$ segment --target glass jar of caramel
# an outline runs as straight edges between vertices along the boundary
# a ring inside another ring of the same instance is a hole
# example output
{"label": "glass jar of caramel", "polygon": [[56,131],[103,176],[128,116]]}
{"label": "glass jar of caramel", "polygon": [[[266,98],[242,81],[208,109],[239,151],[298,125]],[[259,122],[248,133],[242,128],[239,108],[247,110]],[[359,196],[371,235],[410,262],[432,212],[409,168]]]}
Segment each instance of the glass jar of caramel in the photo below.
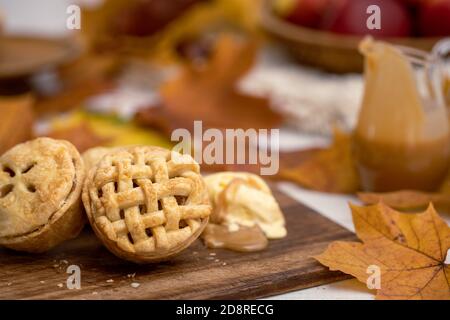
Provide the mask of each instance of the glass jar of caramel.
{"label": "glass jar of caramel", "polygon": [[358,121],[354,136],[354,150],[363,190],[381,192],[408,189],[430,191],[436,189],[444,178],[449,168],[450,154],[450,127],[443,94],[439,59],[437,55],[410,48],[395,46],[368,38],[363,41],[360,48],[365,57],[365,90]]}

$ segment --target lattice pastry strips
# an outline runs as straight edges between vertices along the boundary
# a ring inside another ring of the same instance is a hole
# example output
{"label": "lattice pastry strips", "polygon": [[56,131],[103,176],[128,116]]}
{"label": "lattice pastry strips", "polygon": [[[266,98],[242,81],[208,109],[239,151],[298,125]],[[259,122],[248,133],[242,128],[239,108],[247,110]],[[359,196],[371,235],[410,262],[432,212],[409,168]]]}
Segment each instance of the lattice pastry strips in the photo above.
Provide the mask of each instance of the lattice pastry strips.
{"label": "lattice pastry strips", "polygon": [[83,189],[83,202],[90,222],[95,232],[109,250],[121,258],[140,263],[154,262],[167,259],[185,249],[200,235],[208,221],[211,209],[205,184],[199,172],[199,165],[189,156],[184,156],[159,147],[143,146],[134,146],[115,150],[105,155],[97,165],[90,170]]}

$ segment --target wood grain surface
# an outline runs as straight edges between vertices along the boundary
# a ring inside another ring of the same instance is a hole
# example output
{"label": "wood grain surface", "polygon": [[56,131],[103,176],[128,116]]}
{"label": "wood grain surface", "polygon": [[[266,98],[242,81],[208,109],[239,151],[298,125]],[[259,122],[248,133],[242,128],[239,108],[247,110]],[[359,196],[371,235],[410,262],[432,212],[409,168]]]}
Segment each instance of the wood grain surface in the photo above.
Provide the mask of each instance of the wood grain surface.
{"label": "wood grain surface", "polygon": [[[287,221],[288,236],[284,239],[271,241],[267,250],[256,253],[240,253],[216,249],[206,249],[199,240],[181,254],[169,262],[140,266],[123,261],[110,254],[96,238],[88,226],[78,238],[67,242],[44,255],[29,255],[0,248],[0,299],[246,299],[266,297],[291,291],[324,284],[349,278],[340,272],[331,272],[310,257],[323,251],[332,240],[355,240],[353,234],[310,209],[283,194],[276,192],[275,194],[281,205]],[[69,275],[66,271],[69,265],[78,265],[81,270],[81,289],[69,289],[65,286]]]}

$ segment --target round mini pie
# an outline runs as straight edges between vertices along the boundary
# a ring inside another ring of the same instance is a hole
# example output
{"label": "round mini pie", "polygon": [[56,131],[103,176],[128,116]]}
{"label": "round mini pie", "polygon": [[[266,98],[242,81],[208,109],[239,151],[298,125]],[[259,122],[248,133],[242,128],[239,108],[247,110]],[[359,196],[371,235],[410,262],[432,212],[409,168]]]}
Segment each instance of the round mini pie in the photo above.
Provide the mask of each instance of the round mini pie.
{"label": "round mini pie", "polygon": [[199,171],[199,165],[188,155],[182,155],[159,147],[143,146],[133,146],[115,150],[105,155],[95,167],[90,170],[84,185],[82,198],[92,228],[110,251],[121,258],[138,263],[145,263],[165,260],[185,249],[200,235],[207,223],[212,209],[209,203],[207,190]]}
{"label": "round mini pie", "polygon": [[105,155],[113,150],[113,148],[103,147],[95,147],[87,150],[81,155],[86,169],[86,172],[88,172],[94,167],[98,164],[98,163]]}
{"label": "round mini pie", "polygon": [[55,246],[63,241],[77,236],[84,225],[85,219],[82,211],[80,197],[85,174],[83,162],[76,148],[70,142],[48,138],[40,138],[14,146],[0,157],[0,245],[17,250],[32,252],[43,252]]}

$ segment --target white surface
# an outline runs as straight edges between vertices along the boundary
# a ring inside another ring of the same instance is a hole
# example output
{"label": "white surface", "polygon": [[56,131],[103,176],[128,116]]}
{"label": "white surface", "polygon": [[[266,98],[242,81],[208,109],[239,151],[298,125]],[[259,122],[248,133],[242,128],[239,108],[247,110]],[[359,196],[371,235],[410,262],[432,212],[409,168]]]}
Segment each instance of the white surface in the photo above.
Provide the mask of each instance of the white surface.
{"label": "white surface", "polygon": [[331,133],[333,126],[338,126],[346,131],[355,125],[363,91],[363,80],[361,75],[355,74],[338,75],[324,72],[298,64],[276,46],[261,51],[259,58],[253,69],[241,81],[241,90],[260,96],[269,96],[273,105],[288,116],[286,121],[293,127],[300,128],[303,132],[318,133],[327,135]]}
{"label": "white surface", "polygon": [[353,232],[354,232],[354,228],[348,203],[351,202],[356,204],[360,204],[356,197],[352,196],[330,194],[306,190],[299,187],[291,183],[280,183],[279,186],[281,190],[296,200],[303,203],[333,221],[345,228]]}
{"label": "white surface", "polygon": [[274,299],[277,300],[373,300],[374,295],[366,286],[355,279],[352,279],[331,284],[302,290],[267,298],[266,300]]}

